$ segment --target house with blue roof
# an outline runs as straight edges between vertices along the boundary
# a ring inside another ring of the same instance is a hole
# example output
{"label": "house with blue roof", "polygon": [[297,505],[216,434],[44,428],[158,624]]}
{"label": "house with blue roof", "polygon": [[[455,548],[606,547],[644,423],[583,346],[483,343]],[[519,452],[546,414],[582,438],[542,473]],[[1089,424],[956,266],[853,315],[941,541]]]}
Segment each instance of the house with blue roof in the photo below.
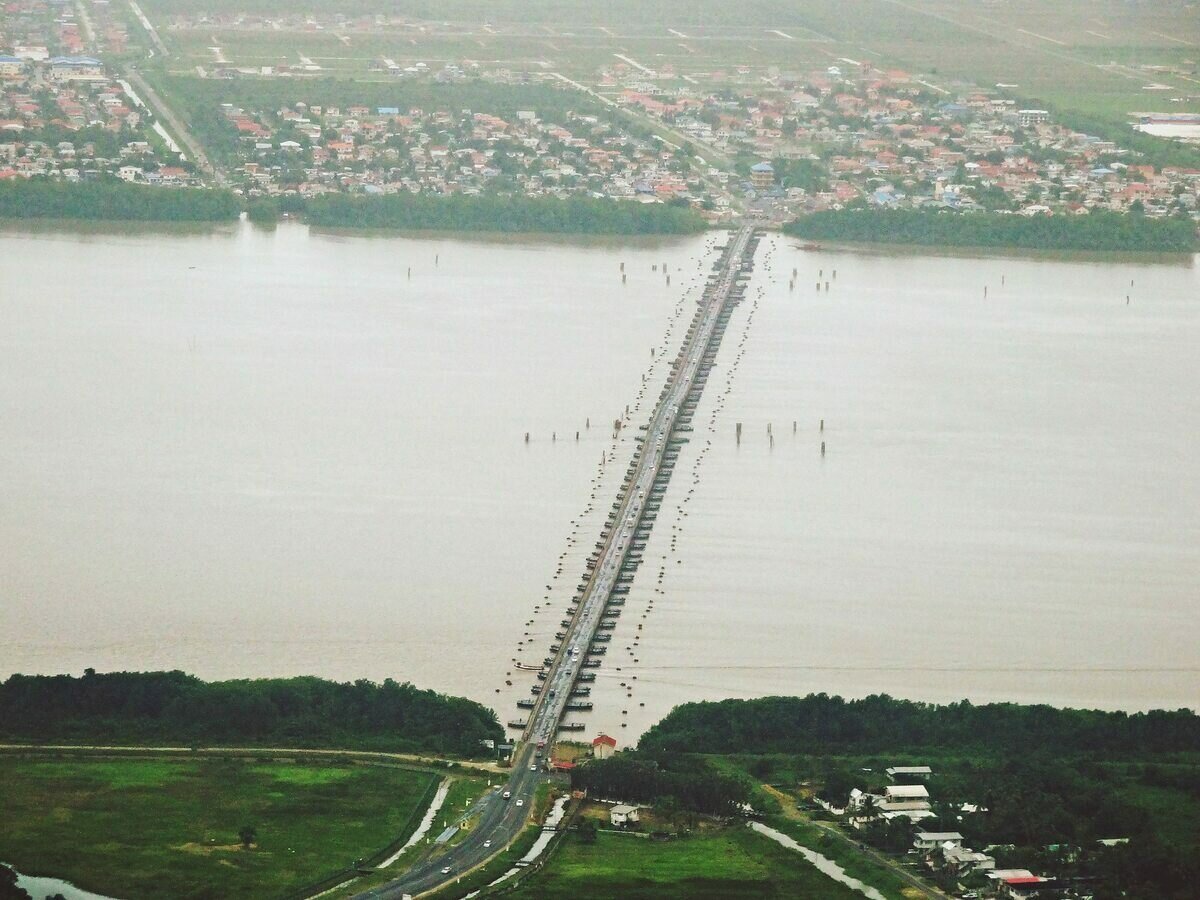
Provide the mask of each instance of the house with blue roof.
{"label": "house with blue roof", "polygon": [[26,61],[18,57],[12,56],[0,55],[0,78],[6,79],[23,78],[26,71]]}
{"label": "house with blue roof", "polygon": [[58,83],[73,81],[98,81],[107,79],[103,63],[99,60],[94,58],[81,56],[59,56],[48,60],[50,80]]}

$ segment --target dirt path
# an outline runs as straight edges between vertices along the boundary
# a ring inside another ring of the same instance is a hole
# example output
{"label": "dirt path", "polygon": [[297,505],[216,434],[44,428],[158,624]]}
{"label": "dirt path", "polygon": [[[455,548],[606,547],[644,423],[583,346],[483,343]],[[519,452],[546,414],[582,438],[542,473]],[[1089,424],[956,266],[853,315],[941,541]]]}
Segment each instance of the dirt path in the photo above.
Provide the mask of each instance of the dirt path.
{"label": "dirt path", "polygon": [[900,865],[892,858],[854,840],[836,826],[812,818],[799,810],[793,797],[769,785],[763,783],[761,787],[770,795],[780,802],[782,816],[787,820],[799,822],[818,828],[835,839],[847,845],[853,850],[892,872],[906,884],[905,894],[914,898],[929,898],[929,900],[954,900],[951,896],[927,884]]}

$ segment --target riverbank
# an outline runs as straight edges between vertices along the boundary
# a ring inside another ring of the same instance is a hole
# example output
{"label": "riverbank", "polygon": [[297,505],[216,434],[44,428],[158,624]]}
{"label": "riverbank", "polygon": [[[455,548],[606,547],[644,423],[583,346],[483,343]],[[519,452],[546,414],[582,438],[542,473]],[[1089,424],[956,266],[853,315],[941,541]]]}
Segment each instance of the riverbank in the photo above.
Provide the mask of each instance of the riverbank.
{"label": "riverbank", "polygon": [[[309,224],[320,227],[477,232],[630,235],[693,234],[704,230],[705,222],[687,207],[656,203],[652,204],[585,198],[465,197],[461,196],[439,197],[399,194],[377,197],[361,197],[333,194],[306,200],[297,211]],[[269,219],[273,209],[259,207],[258,220]],[[278,205],[280,211],[293,211],[294,203]]]}
{"label": "riverbank", "polygon": [[313,226],[332,229],[407,232],[559,234],[578,235],[690,235],[706,230],[706,222],[687,206],[579,197],[448,196],[444,197],[404,194],[371,197],[334,194],[308,199],[293,195],[246,200],[223,188],[166,188],[111,180],[77,183],[38,179],[19,179],[0,183],[0,220],[217,223],[235,221],[244,211],[256,224],[271,225],[287,215],[301,218]]}
{"label": "riverbank", "polygon": [[940,210],[845,209],[825,211],[804,216],[784,226],[783,233],[806,240],[856,244],[888,244],[938,248],[969,248],[1169,254],[1190,254],[1200,249],[1200,236],[1194,223],[1184,218],[1152,218],[1099,211],[1077,216],[1030,216],[990,212],[959,213]]}
{"label": "riverbank", "polygon": [[0,685],[0,738],[15,742],[72,742],[142,744],[183,743],[193,746],[229,744],[350,748],[383,751],[429,751],[467,757],[479,754],[484,740],[498,741],[504,735],[492,711],[473,701],[422,690],[389,679],[378,685],[361,679],[350,685],[311,677],[206,682],[178,671],[97,673],[89,669],[82,677],[13,675]]}
{"label": "riverbank", "polygon": [[42,179],[19,179],[0,182],[0,219],[19,220],[58,220],[129,222],[170,222],[221,223],[235,221],[242,212],[242,201],[230,191],[204,188],[171,188],[131,184],[114,180],[72,183]]}

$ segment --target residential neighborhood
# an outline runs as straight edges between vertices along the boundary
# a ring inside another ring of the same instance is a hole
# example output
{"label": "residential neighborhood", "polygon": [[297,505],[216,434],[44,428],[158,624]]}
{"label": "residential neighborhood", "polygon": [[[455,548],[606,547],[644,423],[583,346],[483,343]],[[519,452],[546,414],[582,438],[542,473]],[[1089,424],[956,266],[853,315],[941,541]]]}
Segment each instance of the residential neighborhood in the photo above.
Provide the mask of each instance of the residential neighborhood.
{"label": "residential neighborhood", "polygon": [[23,0],[8,4],[0,33],[0,180],[44,176],[72,183],[105,177],[152,185],[172,186],[199,185],[201,180],[180,156],[172,140],[125,78],[100,58],[89,55],[96,45],[119,52],[124,26],[108,24],[102,29],[90,18],[85,24],[70,6],[37,0]]}
{"label": "residential neighborhood", "polygon": [[[925,820],[965,822],[970,817],[985,821],[989,811],[976,803],[938,800],[937,779],[931,767],[923,765],[888,766],[883,772],[889,782],[872,791],[852,788],[843,809],[817,797],[814,802],[842,820],[851,831],[863,834],[868,841],[909,861],[932,881],[967,898],[1056,898],[1060,900],[1091,897],[1096,885],[1096,878],[1078,876],[1064,878],[1038,873],[1028,868],[1004,867],[998,863],[1015,850],[1012,846],[990,845],[978,849],[971,847],[961,831],[921,826]],[[1081,848],[1058,843],[1045,847],[1045,857],[1074,863],[1083,855]],[[1109,846],[1126,841],[1121,837],[1098,842]]]}
{"label": "residential neighborhood", "polygon": [[[401,63],[383,56],[369,66],[374,77],[430,83],[530,84],[573,97],[556,114],[434,103],[381,105],[364,100],[332,105],[306,98],[305,81],[326,74],[317,61],[245,69],[224,64],[216,46],[212,65],[198,67],[201,78],[289,78],[296,100],[285,105],[249,102],[223,104],[218,116],[231,147],[219,179],[246,197],[311,197],[328,193],[586,197],[690,206],[713,224],[745,212],[778,224],[807,213],[851,206],[1004,211],[1028,216],[1085,215],[1094,210],[1200,218],[1200,168],[1150,164],[1130,149],[1074,128],[1049,110],[1023,105],[1001,89],[953,82],[944,85],[900,69],[844,58],[817,70],[769,70],[765,79],[738,65],[682,78],[666,65],[659,72],[626,57],[597,70],[594,91],[552,72],[481,66],[471,59]],[[169,186],[201,183],[172,138],[105,57],[125,52],[128,28],[106,3],[68,4],[46,0],[16,0],[6,5],[0,41],[0,178],[47,176],[70,181],[109,175],[128,181]],[[335,30],[344,36],[384,27],[402,32],[412,24],[396,18],[198,13],[172,18],[170,28],[228,27],[246,32]]]}
{"label": "residential neighborhood", "polygon": [[904,71],[848,61],[816,71],[778,74],[769,84],[711,92],[672,79],[668,88],[627,66],[616,66],[604,76],[625,107],[637,109],[692,140],[697,153],[759,161],[746,167],[752,178],[739,186],[748,196],[759,195],[793,215],[859,203],[882,208],[940,208],[962,212],[980,209],[1011,211],[1029,215],[1081,215],[1097,209],[1162,216],[1178,213],[1199,216],[1200,169],[1144,164],[1129,149],[1069,127],[1045,109],[1025,108],[1001,91],[960,84],[953,92]]}

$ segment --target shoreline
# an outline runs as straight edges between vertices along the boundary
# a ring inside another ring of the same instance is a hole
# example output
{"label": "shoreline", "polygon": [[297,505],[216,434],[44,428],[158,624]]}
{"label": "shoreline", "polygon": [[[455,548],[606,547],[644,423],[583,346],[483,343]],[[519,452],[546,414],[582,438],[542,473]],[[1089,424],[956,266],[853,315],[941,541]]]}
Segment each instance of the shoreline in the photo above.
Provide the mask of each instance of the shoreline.
{"label": "shoreline", "polygon": [[882,256],[916,256],[925,255],[950,258],[1011,258],[1034,261],[1157,264],[1177,264],[1190,268],[1196,265],[1200,252],[1133,250],[1112,251],[1028,248],[1000,246],[970,246],[880,242],[822,241],[794,236],[779,229],[777,233],[800,249],[807,245],[817,245],[817,249],[810,249],[806,252],[836,252],[861,255]]}

